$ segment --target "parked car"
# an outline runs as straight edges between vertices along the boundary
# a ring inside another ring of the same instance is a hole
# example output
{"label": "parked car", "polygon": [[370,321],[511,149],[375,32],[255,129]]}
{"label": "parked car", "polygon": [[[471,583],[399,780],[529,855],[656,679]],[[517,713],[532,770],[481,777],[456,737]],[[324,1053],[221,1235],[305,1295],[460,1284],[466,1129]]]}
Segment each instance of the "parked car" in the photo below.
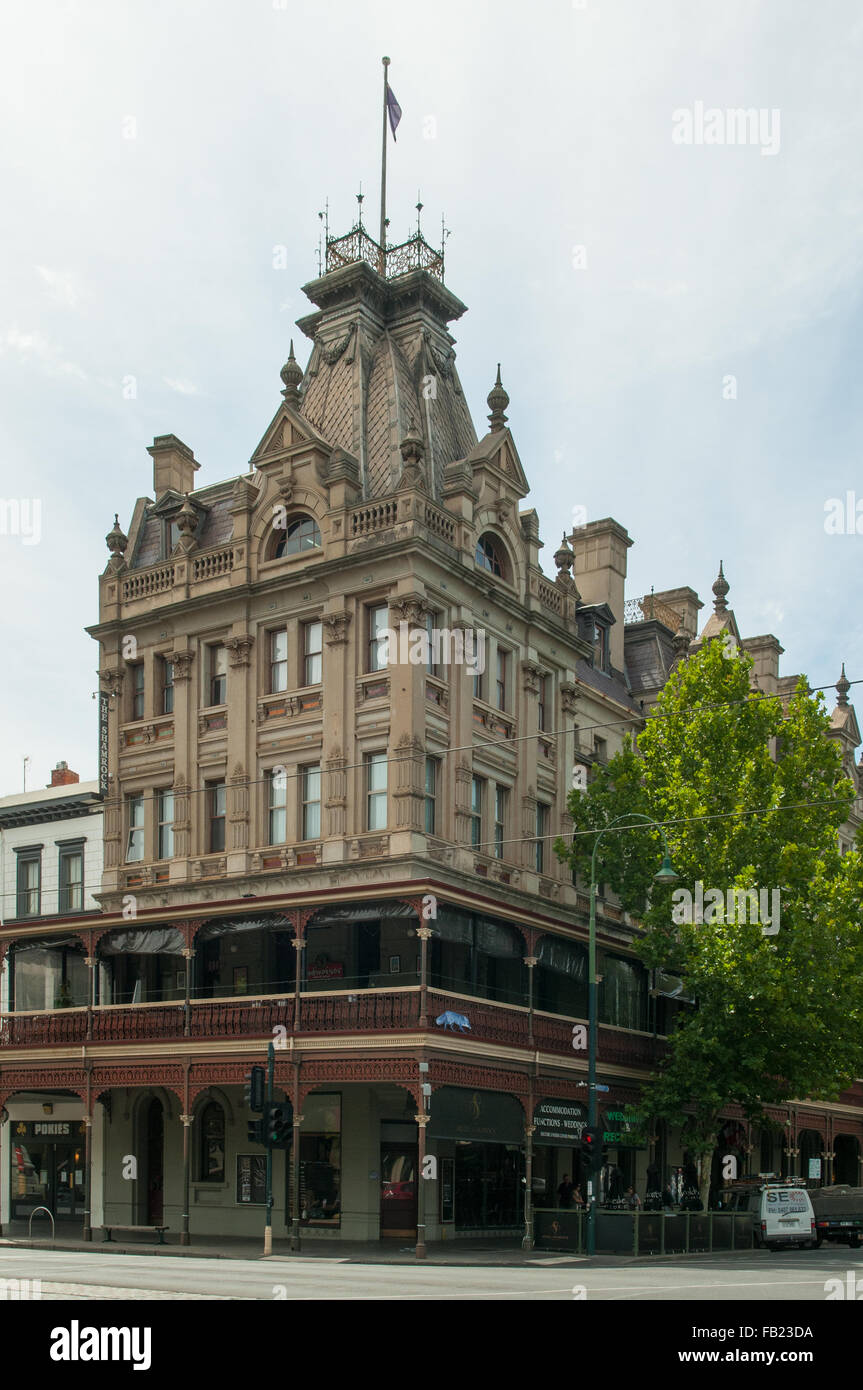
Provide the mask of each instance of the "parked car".
{"label": "parked car", "polygon": [[739,1212],[749,1211],[753,1219],[755,1244],[771,1250],[778,1250],[791,1245],[813,1248],[818,1244],[813,1208],[810,1196],[802,1180],[789,1179],[777,1180],[760,1178],[729,1185],[731,1200],[723,1204]]}
{"label": "parked car", "polygon": [[810,1194],[815,1218],[816,1239],[819,1247],[824,1240],[840,1243],[846,1243],[852,1248],[859,1248],[863,1234],[863,1188],[839,1184],[813,1189]]}

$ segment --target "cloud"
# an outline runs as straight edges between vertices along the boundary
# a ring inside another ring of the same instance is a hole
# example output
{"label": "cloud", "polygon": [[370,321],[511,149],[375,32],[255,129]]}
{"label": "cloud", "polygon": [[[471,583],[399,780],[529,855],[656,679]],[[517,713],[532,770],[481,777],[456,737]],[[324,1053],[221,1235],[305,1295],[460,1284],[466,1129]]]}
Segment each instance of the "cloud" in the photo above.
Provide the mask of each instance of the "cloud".
{"label": "cloud", "polygon": [[76,308],[80,301],[81,295],[80,283],[74,273],[52,269],[38,264],[35,268],[45,284],[48,297],[55,303],[67,308]]}
{"label": "cloud", "polygon": [[166,385],[173,391],[182,395],[195,396],[200,394],[198,387],[192,382],[184,379],[176,378],[163,378]]}
{"label": "cloud", "polygon": [[45,335],[37,330],[25,332],[14,326],[0,334],[0,352],[9,351],[24,365],[34,365],[54,376],[73,376],[83,381],[88,379],[85,371],[77,364],[64,359],[62,349]]}

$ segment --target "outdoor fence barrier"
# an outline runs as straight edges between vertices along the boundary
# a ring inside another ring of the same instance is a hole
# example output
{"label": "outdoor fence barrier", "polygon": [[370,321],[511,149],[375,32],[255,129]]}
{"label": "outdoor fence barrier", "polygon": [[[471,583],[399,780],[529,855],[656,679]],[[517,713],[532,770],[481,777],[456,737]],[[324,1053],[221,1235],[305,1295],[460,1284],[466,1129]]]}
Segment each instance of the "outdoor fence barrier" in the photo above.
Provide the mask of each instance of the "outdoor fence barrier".
{"label": "outdoor fence barrier", "polygon": [[[717,1212],[672,1212],[616,1211],[598,1208],[596,1224],[596,1252],[635,1255],[719,1252],[754,1249],[754,1229],[751,1215],[747,1213]],[[586,1216],[582,1209],[561,1209],[539,1208],[534,1210],[534,1242],[537,1249],[562,1250],[584,1253],[586,1246]]]}

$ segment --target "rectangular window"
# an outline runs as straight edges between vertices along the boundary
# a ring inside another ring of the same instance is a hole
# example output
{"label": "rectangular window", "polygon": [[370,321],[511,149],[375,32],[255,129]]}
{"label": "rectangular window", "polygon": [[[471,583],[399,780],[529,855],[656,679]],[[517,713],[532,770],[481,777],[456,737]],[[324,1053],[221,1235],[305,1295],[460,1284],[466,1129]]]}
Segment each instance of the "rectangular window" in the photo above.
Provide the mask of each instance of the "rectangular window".
{"label": "rectangular window", "polygon": [[174,664],[172,660],[163,657],[161,664],[162,684],[161,713],[170,715],[174,710]]}
{"label": "rectangular window", "polygon": [[596,759],[604,764],[607,760],[607,742],[604,738],[595,737],[594,742],[594,754]]}
{"label": "rectangular window", "polygon": [[302,840],[319,839],[321,832],[321,773],[319,764],[305,766],[300,770],[301,814]]}
{"label": "rectangular window", "polygon": [[162,790],[157,793],[157,829],[158,859],[171,859],[174,855],[174,794],[172,790]]}
{"label": "rectangular window", "polygon": [[144,671],[143,663],[137,663],[131,667],[131,719],[135,721],[143,719],[145,711],[144,698],[145,698]]}
{"label": "rectangular window", "polygon": [[509,653],[498,647],[496,657],[496,684],[495,688],[496,700],[496,707],[503,712],[507,709],[507,696],[508,662]]}
{"label": "rectangular window", "polygon": [[279,693],[287,690],[288,686],[287,659],[287,634],[285,630],[270,632],[270,670],[269,689],[270,693]]}
{"label": "rectangular window", "polygon": [[127,844],[126,863],[138,862],[144,860],[144,794],[139,794],[127,796],[126,806]]}
{"label": "rectangular window", "polygon": [[59,855],[59,884],[58,907],[61,914],[82,911],[84,906],[83,895],[84,861],[83,847],[61,847]]}
{"label": "rectangular window", "polygon": [[388,605],[378,605],[367,609],[368,626],[367,671],[372,672],[386,669],[388,662],[388,642],[386,632],[388,625]]}
{"label": "rectangular window", "polygon": [[41,851],[20,852],[17,857],[17,917],[38,917],[41,912]]}
{"label": "rectangular window", "polygon": [[387,825],[387,761],[385,753],[372,753],[365,756],[367,810],[366,815],[366,829],[370,831],[385,830]]}
{"label": "rectangular window", "polygon": [[438,768],[438,760],[428,756],[425,765],[425,831],[429,834],[436,834],[436,803]]}
{"label": "rectangular window", "polygon": [[538,802],[536,809],[536,824],[535,867],[537,873],[541,874],[545,873],[545,849],[548,821],[548,806]]}
{"label": "rectangular window", "polygon": [[433,613],[427,613],[426,619],[427,660],[426,665],[427,673],[434,676],[438,674],[434,636],[437,629],[437,615]]}
{"label": "rectangular window", "polygon": [[598,624],[595,627],[595,644],[594,663],[597,668],[604,671],[608,669],[608,632],[605,627]]}
{"label": "rectangular window", "polygon": [[206,793],[208,824],[208,852],[212,853],[225,851],[225,831],[226,787],[224,782],[211,782],[206,784]]}
{"label": "rectangular window", "polygon": [[268,844],[275,845],[286,843],[286,832],[287,782],[286,770],[282,765],[267,771],[268,807]]}
{"label": "rectangular window", "polygon": [[508,797],[508,789],[498,784],[495,787],[494,855],[501,860],[504,856],[504,841],[506,837],[506,817]]}
{"label": "rectangular window", "polygon": [[484,783],[484,779],[474,776],[471,785],[471,844],[474,849],[479,848],[482,842],[482,822]]}
{"label": "rectangular window", "polygon": [[223,645],[213,645],[208,648],[208,686],[207,697],[209,706],[217,706],[226,704],[227,686],[227,648]]}
{"label": "rectangular window", "polygon": [[548,730],[550,713],[549,707],[550,677],[546,675],[539,678],[538,689],[538,730],[543,731]]}
{"label": "rectangular window", "polygon": [[478,672],[473,676],[473,698],[477,700],[484,701],[486,688],[485,681],[485,672]]}
{"label": "rectangular window", "polygon": [[320,684],[322,680],[322,624],[320,620],[303,623],[303,666],[304,686]]}

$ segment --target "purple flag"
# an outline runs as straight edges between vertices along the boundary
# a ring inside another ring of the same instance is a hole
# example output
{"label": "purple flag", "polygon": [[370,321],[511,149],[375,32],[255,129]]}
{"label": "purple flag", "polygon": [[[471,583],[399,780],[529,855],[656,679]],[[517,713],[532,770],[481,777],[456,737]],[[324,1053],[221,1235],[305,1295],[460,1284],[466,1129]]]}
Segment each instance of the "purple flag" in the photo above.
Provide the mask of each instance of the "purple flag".
{"label": "purple flag", "polygon": [[396,139],[396,129],[401,119],[402,111],[400,106],[389,84],[386,85],[386,101],[390,124],[394,140]]}

